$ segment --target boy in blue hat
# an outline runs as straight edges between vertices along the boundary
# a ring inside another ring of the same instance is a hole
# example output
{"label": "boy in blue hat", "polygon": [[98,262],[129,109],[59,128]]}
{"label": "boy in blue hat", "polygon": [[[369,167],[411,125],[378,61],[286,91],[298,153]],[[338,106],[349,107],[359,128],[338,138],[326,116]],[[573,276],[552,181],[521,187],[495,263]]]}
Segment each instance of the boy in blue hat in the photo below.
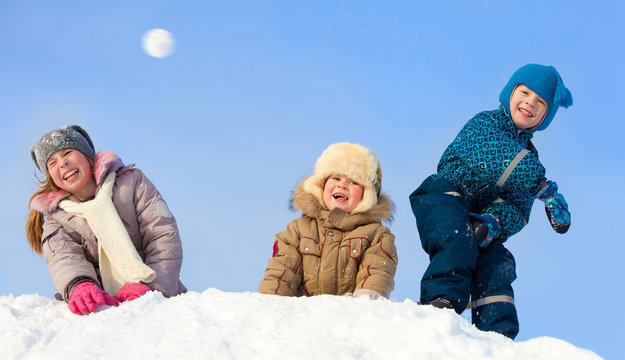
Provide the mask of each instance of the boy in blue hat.
{"label": "boy in blue hat", "polygon": [[571,220],[567,205],[555,182],[547,180],[544,166],[540,163],[537,152],[530,140],[535,132],[546,129],[560,106],[567,107],[572,104],[572,96],[554,67],[535,64],[528,64],[516,70],[500,94],[500,107],[495,110],[481,112],[469,120],[441,157],[436,174],[430,176],[409,196],[424,250],[429,254],[430,264],[421,280],[421,302],[441,308],[453,308],[458,314],[464,311],[471,297],[472,321],[480,330],[497,332],[514,339],[519,328],[511,283],[516,279],[514,256],[504,247],[504,242],[523,228],[528,222],[534,199],[543,200],[551,227],[560,234],[568,230]]}

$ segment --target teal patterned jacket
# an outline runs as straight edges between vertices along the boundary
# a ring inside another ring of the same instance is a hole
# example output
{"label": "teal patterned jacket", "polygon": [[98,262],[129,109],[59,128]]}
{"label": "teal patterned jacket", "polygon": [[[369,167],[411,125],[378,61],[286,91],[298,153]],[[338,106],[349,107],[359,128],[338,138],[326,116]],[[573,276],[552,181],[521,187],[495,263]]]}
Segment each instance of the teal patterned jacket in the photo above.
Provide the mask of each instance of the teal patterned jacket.
{"label": "teal patterned jacket", "polygon": [[[533,133],[518,128],[514,124],[509,114],[501,105],[499,109],[481,112],[468,121],[454,140],[445,151],[438,165],[438,174],[458,188],[461,195],[470,202],[472,212],[492,214],[498,218],[502,230],[501,239],[505,240],[522,229],[528,222],[535,194],[539,191],[540,186],[546,179],[544,166],[539,162],[538,154],[531,141]],[[530,151],[514,169],[503,186],[499,187],[496,184],[510,163],[524,148]]]}

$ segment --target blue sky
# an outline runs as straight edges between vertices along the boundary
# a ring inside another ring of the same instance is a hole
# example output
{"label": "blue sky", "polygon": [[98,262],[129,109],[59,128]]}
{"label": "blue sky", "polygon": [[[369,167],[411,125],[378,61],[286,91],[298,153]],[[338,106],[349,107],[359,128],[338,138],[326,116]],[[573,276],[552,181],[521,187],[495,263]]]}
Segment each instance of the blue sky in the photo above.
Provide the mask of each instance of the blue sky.
{"label": "blue sky", "polygon": [[[528,227],[507,242],[517,261],[516,299],[521,325],[518,341],[546,335],[560,338],[610,359],[625,352],[621,341],[625,319],[617,307],[625,294],[620,269],[625,248],[619,222],[624,209],[623,118],[616,108],[623,96],[622,35],[617,17],[625,8],[617,1],[578,2],[510,1],[268,1],[264,2],[160,1],[1,1],[0,8],[0,165],[4,174],[0,179],[4,205],[0,208],[4,237],[0,261],[0,295],[32,293],[53,297],[54,291],[44,259],[32,254],[24,234],[27,201],[36,187],[29,148],[43,132],[68,124],[80,124],[91,134],[97,150],[113,150],[127,163],[136,163],[159,188],[179,223],[185,254],[181,278],[191,290],[255,291],[271,253],[274,235],[299,215],[287,209],[290,192],[300,179],[312,172],[315,160],[329,144],[345,141],[363,144],[376,152],[383,168],[383,190],[395,201],[395,221],[392,225],[400,260],[393,299],[419,299],[419,281],[429,261],[421,246],[407,196],[435,169],[439,158],[465,122],[477,112],[498,107],[498,94],[514,70],[529,62],[555,65],[574,98],[574,106],[560,110],[549,128],[533,137],[549,177],[557,181],[571,208],[573,224],[567,235],[557,235],[549,226],[541,204],[536,202]],[[152,27],[168,29],[178,42],[174,54],[162,59],[147,56],[141,49],[141,36]]]}

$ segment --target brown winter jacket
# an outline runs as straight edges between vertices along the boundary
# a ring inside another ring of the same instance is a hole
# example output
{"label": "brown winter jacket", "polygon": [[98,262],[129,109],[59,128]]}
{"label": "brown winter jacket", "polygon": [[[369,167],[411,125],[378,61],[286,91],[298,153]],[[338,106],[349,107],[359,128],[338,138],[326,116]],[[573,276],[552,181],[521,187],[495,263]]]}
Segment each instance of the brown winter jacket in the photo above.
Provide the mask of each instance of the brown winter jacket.
{"label": "brown winter jacket", "polygon": [[[98,188],[109,172],[117,172],[113,193],[113,203],[137,251],[144,263],[155,271],[156,277],[148,286],[154,290],[158,290],[168,297],[187,292],[179,277],[182,260],[182,247],[176,222],[156,188],[141,171],[132,165],[124,166],[120,158],[111,152],[101,151],[94,157],[94,173]],[[43,228],[42,241],[42,250],[57,291],[68,301],[70,292],[75,285],[83,281],[91,281],[101,286],[99,275],[97,240],[85,219],[69,214],[58,207],[58,202],[72,195],[62,190],[40,194],[31,203],[32,208],[43,213],[46,218]]]}
{"label": "brown winter jacket", "polygon": [[327,210],[314,195],[304,192],[301,181],[295,190],[291,201],[292,207],[302,211],[302,217],[288,223],[286,230],[277,234],[274,249],[274,255],[269,261],[258,291],[262,293],[292,296],[310,296],[324,294],[342,295],[352,293],[357,289],[371,289],[385,297],[389,296],[394,287],[394,279],[397,263],[397,255],[393,235],[388,228],[382,225],[381,221],[390,219],[392,215],[392,202],[386,195],[381,194],[372,209],[360,214],[351,214],[337,208],[332,211]]}

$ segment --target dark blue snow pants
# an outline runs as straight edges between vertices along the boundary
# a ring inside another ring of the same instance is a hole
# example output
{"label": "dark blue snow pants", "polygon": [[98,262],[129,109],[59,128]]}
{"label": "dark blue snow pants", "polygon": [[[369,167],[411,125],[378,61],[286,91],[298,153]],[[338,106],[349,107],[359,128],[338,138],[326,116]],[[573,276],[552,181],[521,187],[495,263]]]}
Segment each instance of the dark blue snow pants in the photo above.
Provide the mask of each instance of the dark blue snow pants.
{"label": "dark blue snow pants", "polygon": [[515,260],[500,240],[495,240],[487,248],[479,248],[475,240],[469,215],[471,204],[458,194],[458,189],[439,176],[434,175],[427,178],[410,196],[410,200],[423,248],[429,255],[430,263],[421,281],[421,303],[426,304],[435,299],[442,298],[449,300],[458,314],[462,313],[472,297],[472,321],[478,329],[497,332],[514,339],[519,329],[517,314],[513,301],[514,294],[511,284],[516,279]]}

